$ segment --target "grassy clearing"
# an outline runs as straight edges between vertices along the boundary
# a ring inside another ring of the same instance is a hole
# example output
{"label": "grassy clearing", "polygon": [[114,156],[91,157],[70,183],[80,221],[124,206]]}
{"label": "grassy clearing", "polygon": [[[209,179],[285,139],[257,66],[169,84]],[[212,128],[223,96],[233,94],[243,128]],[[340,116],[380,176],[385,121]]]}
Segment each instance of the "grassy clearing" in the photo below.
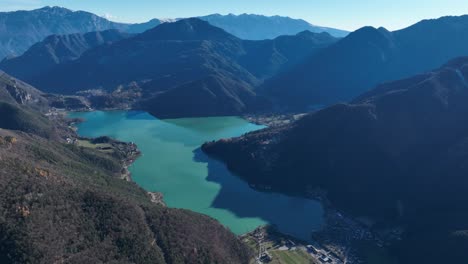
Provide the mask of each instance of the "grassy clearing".
{"label": "grassy clearing", "polygon": [[107,143],[94,144],[89,140],[78,139],[76,143],[78,147],[83,147],[87,148],[96,149],[106,153],[111,153],[115,152],[112,150],[112,145]]}
{"label": "grassy clearing", "polygon": [[300,249],[296,249],[298,250],[288,251],[281,251],[277,250],[271,251],[271,256],[272,254],[273,259],[271,263],[276,264],[298,264],[298,263],[302,264],[315,263],[311,256],[304,251]]}
{"label": "grassy clearing", "polygon": [[[304,250],[306,249],[298,248],[295,250],[287,250],[281,251],[283,250],[274,249],[276,244],[272,241],[266,241],[264,244],[270,254],[272,258],[271,264],[308,264],[310,263],[315,264],[314,259]],[[258,255],[258,245],[253,238],[247,237],[242,241],[251,248],[255,253],[255,255]],[[250,262],[255,264],[255,261]]]}

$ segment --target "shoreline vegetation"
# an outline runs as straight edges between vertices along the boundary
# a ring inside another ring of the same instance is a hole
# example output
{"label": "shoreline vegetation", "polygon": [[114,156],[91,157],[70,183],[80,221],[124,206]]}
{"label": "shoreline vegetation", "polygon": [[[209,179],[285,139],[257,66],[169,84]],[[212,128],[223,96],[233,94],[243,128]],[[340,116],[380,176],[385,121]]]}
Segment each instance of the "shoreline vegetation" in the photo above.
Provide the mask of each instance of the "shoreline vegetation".
{"label": "shoreline vegetation", "polygon": [[[249,263],[251,256],[248,248],[231,232],[212,218],[186,210],[168,208],[155,203],[161,196],[149,194],[137,185],[122,179],[122,173],[137,154],[136,146],[127,143],[115,142],[107,138],[91,139],[79,138],[68,122],[79,121],[65,119],[65,111],[49,110],[41,94],[35,90],[18,82],[14,86],[8,82],[3,86],[1,80],[0,85],[3,122],[0,131],[0,201],[0,263],[52,263],[57,262],[76,263],[194,263],[200,260],[207,263]],[[71,144],[75,140],[78,145]]]}
{"label": "shoreline vegetation", "polygon": [[[135,143],[129,142],[125,142],[110,138],[111,137],[105,136],[94,138],[82,137],[78,135],[76,125],[86,120],[80,118],[68,118],[66,114],[73,111],[68,111],[63,113],[63,116],[68,123],[68,127],[74,131],[74,137],[67,137],[66,140],[68,144],[72,144],[81,147],[95,149],[104,153],[117,156],[121,162],[121,174],[120,178],[128,182],[133,182],[129,168],[142,154]],[[164,201],[164,195],[159,192],[147,192],[150,201],[161,206],[168,207]],[[91,109],[88,111],[95,111]]]}
{"label": "shoreline vegetation", "polygon": [[259,125],[264,125],[268,127],[275,127],[284,125],[289,124],[300,119],[302,117],[308,113],[303,113],[299,112],[301,113],[266,113],[250,114],[242,115],[241,117],[252,123]]}

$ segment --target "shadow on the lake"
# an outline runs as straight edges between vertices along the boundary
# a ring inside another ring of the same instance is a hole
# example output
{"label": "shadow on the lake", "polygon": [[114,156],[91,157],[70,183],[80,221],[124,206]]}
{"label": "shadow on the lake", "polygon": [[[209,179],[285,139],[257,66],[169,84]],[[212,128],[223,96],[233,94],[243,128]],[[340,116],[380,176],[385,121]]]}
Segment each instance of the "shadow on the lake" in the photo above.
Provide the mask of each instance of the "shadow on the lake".
{"label": "shadow on the lake", "polygon": [[155,120],[156,118],[150,114],[144,111],[133,110],[131,111],[127,111],[125,114],[127,119],[132,120]]}
{"label": "shadow on the lake", "polygon": [[248,184],[228,171],[225,165],[221,162],[209,157],[199,148],[194,151],[194,161],[207,164],[208,166],[208,173],[207,180],[221,185],[221,189],[212,203],[211,207],[225,209],[230,211],[239,217],[258,217],[275,226],[281,231],[305,240],[309,239],[312,232],[320,228],[322,222],[323,212],[322,206],[317,202],[312,200],[292,197],[276,193],[268,193],[260,192],[250,188]]}
{"label": "shadow on the lake", "polygon": [[[161,121],[168,124],[184,129],[204,135],[208,133],[212,135],[215,134],[220,134],[227,131],[238,128],[240,126],[248,123],[243,119],[239,117],[233,116],[224,116],[218,117],[213,117],[186,118],[172,119],[162,119]],[[262,127],[260,125],[258,129]]]}
{"label": "shadow on the lake", "polygon": [[198,147],[203,143],[210,140],[217,140],[224,137],[231,137],[240,136],[251,131],[263,128],[262,126],[251,124],[241,118],[230,116],[228,117],[214,117],[192,118],[168,119],[157,119],[157,128],[150,130],[154,135],[164,141],[178,143],[182,144],[193,149]]}

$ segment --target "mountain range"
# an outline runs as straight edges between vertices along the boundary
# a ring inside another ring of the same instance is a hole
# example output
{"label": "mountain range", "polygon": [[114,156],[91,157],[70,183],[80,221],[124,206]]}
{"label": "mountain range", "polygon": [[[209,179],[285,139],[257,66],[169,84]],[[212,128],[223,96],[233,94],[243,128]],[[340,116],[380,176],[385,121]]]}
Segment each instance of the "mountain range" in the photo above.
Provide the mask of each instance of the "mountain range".
{"label": "mountain range", "polygon": [[51,35],[58,34],[63,34],[84,33],[96,31],[102,31],[110,29],[115,29],[131,33],[140,33],[161,23],[157,20],[153,20],[143,24],[130,24],[116,23],[88,12],[80,11],[75,12],[61,7],[44,7],[44,8],[28,11],[0,12],[0,58],[15,56],[20,55],[36,43]]}
{"label": "mountain range", "polygon": [[308,22],[301,19],[294,19],[289,17],[275,16],[267,16],[251,14],[243,14],[239,15],[229,14],[227,15],[213,14],[211,15],[198,17],[203,20],[204,20],[217,27],[221,28],[230,33],[242,39],[249,40],[254,40],[273,39],[279,36],[286,35],[294,35],[305,30],[315,33],[320,33],[325,32],[335,37],[340,38],[344,37],[350,32],[343,30],[313,25]]}
{"label": "mountain range", "polygon": [[[407,229],[402,241],[394,244],[399,263],[439,263],[447,261],[456,263],[467,257],[464,247],[468,244],[466,233],[468,216],[467,202],[468,126],[465,121],[468,114],[468,57],[463,57],[450,62],[439,69],[401,80],[383,84],[353,100],[348,104],[338,104],[310,114],[291,124],[269,128],[234,139],[227,139],[203,145],[204,151],[224,161],[230,169],[253,185],[270,186],[273,190],[306,197],[312,190],[323,189],[333,205],[355,216],[371,218],[376,226],[401,225]],[[438,248],[437,252],[426,252],[430,245]]]}
{"label": "mountain range", "polygon": [[[16,56],[20,55],[36,43],[51,35],[62,35],[80,33],[84,33],[114,29],[129,33],[141,33],[165,22],[172,22],[180,19],[167,20],[153,19],[145,23],[131,24],[113,22],[88,12],[82,11],[73,11],[60,7],[44,7],[44,8],[28,11],[0,12],[0,58]],[[346,31],[322,27],[314,26],[303,20],[292,19],[287,17],[269,17],[257,15],[248,15],[244,14],[239,16],[229,15],[225,16],[219,15],[212,15],[201,17],[200,18],[226,30],[239,38],[254,39],[269,39],[275,38],[281,35],[294,35],[302,31],[308,30],[316,33],[327,32],[336,37],[341,37],[346,35]]]}
{"label": "mountain range", "polygon": [[[266,104],[266,100],[257,96],[254,89],[265,79],[289,68],[309,56],[338,41],[327,33],[302,32],[294,36],[283,36],[272,40],[254,41],[244,41],[200,19],[192,18],[170,23],[165,23],[143,33],[108,44],[90,48],[78,58],[71,61],[67,58],[55,58],[59,52],[53,47],[72,46],[68,41],[71,36],[50,37],[61,40],[52,47],[46,41],[35,46],[47,48],[47,55],[43,56],[39,48],[30,49],[22,56],[1,62],[0,68],[15,76],[20,76],[25,80],[46,92],[69,94],[91,89],[100,89],[110,92],[136,86],[142,94],[139,107],[150,112],[159,117],[170,117],[216,115],[233,115],[255,110]],[[38,63],[46,62],[45,69],[51,64],[46,61],[61,62],[45,72],[36,70]],[[29,58],[36,60],[36,64],[32,65]]]}
{"label": "mountain range", "polygon": [[433,69],[454,58],[468,55],[468,15],[458,17],[443,17],[439,19],[425,20],[402,30],[391,32],[383,28],[365,27],[354,32],[335,44],[320,52],[286,72],[274,77],[261,88],[268,96],[274,98],[276,102],[296,109],[305,109],[313,106],[328,105],[338,102],[345,102],[381,83],[406,77]]}
{"label": "mountain range", "polygon": [[[438,67],[450,59],[468,54],[468,16],[461,16],[422,21],[402,30],[391,32],[383,28],[364,27],[339,40],[326,33],[313,33],[305,31],[293,36],[281,36],[271,40],[250,41],[244,40],[208,24],[198,27],[194,33],[198,39],[193,39],[181,26],[187,21],[198,21],[194,18],[164,24],[122,41],[98,47],[81,45],[80,52],[84,54],[66,63],[60,63],[52,69],[37,58],[41,52],[31,49],[23,56],[13,59],[7,59],[0,63],[0,69],[23,79],[48,92],[69,93],[90,89],[103,89],[109,92],[121,87],[137,84],[137,93],[142,92],[143,98],[137,108],[141,108],[161,117],[169,117],[236,114],[274,108],[305,111],[339,102],[347,101],[381,83],[406,77]],[[43,71],[35,70],[34,64],[27,62],[28,56],[41,65],[46,65]],[[188,95],[204,94],[195,100],[190,100]],[[61,45],[72,46],[62,39],[53,50]],[[50,39],[36,45],[49,47]],[[164,43],[168,43],[165,47],[153,45]],[[127,62],[133,67],[125,67]],[[163,95],[168,89],[172,92]],[[243,17],[230,15],[237,19]],[[137,61],[133,56],[140,56]]]}
{"label": "mountain range", "polygon": [[77,59],[86,51],[90,49],[101,45],[108,44],[130,37],[131,35],[127,33],[123,33],[117,30],[108,30],[104,31],[84,33],[77,33],[66,35],[51,35],[42,41],[35,44],[22,55],[17,57],[7,58],[0,62],[2,69],[7,72],[12,73],[18,78],[23,79],[30,79],[34,76],[40,75],[48,71],[56,65],[65,63]]}

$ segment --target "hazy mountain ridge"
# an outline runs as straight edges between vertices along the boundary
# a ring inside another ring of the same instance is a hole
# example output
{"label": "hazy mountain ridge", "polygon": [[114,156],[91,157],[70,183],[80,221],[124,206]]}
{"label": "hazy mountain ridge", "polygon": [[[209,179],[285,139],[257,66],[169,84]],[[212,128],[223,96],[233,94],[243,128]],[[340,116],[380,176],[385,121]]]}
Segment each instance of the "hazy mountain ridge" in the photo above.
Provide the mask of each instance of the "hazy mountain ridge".
{"label": "hazy mountain ridge", "polygon": [[301,19],[295,19],[287,17],[277,16],[267,16],[252,14],[243,14],[239,15],[229,14],[227,15],[213,14],[211,15],[198,17],[201,19],[207,21],[214,26],[222,28],[228,32],[242,39],[249,40],[254,40],[273,39],[282,35],[294,35],[305,30],[315,33],[320,33],[325,32],[335,37],[345,37],[349,32],[337,29],[318,26],[313,25]]}
{"label": "hazy mountain ridge", "polygon": [[102,31],[111,29],[115,29],[132,33],[140,33],[159,24],[158,20],[153,20],[147,23],[137,24],[131,24],[115,23],[91,13],[80,11],[73,11],[59,7],[44,7],[44,8],[28,11],[4,12],[0,13],[0,58],[13,55],[17,56],[20,55],[33,45],[38,42],[51,35],[60,34],[65,34],[84,33],[96,31]]}
{"label": "hazy mountain ridge", "polygon": [[[124,88],[133,83],[141,89],[144,102],[140,106],[158,116],[179,116],[183,113],[188,113],[190,108],[179,103],[190,98],[201,106],[191,115],[198,116],[203,115],[239,114],[265,105],[257,100],[254,89],[265,79],[338,41],[327,33],[318,33],[303,32],[295,36],[286,36],[264,41],[244,41],[202,20],[194,18],[163,24],[136,36],[108,45],[103,45],[87,50],[76,60],[58,65],[47,72],[31,75],[26,72],[27,66],[21,63],[9,73],[19,76],[48,92],[72,94],[78,91],[101,88],[110,92],[120,87]],[[216,93],[202,94],[198,95],[189,90],[190,85],[194,85],[194,89],[202,89],[205,80],[216,87],[208,87]],[[152,98],[174,98],[177,92],[181,102],[170,101],[153,107]],[[162,105],[177,111],[172,113],[161,108]],[[174,109],[170,104],[181,105],[182,109]],[[212,108],[207,105],[217,105],[223,109]],[[170,94],[163,96],[164,92],[174,89]],[[0,68],[7,65],[6,61],[0,64]],[[204,96],[208,96],[213,102],[208,102]],[[20,55],[16,60],[25,62]],[[232,104],[225,106],[221,102]],[[188,97],[189,93],[196,97]]]}
{"label": "hazy mountain ridge", "polygon": [[[92,89],[102,87],[107,90],[113,90],[120,85],[125,85],[135,81],[143,87],[147,99],[165,91],[169,90],[212,74],[219,76],[224,79],[241,79],[247,90],[254,86],[257,81],[255,77],[238,65],[231,61],[234,56],[242,50],[241,41],[220,29],[211,26],[207,23],[197,19],[191,19],[162,25],[133,38],[127,39],[113,45],[99,47],[88,51],[78,60],[68,65],[63,65],[50,74],[43,76],[38,83],[40,87],[48,88],[55,92],[72,93],[79,90]],[[64,92],[63,88],[70,80],[74,80],[72,84],[67,86],[70,90]],[[64,76],[59,79],[48,76]]]}
{"label": "hazy mountain ridge", "polygon": [[468,55],[468,15],[458,17],[444,17],[439,19],[423,21],[407,28],[394,32],[390,32],[383,28],[366,27],[353,32],[337,43],[327,48],[300,65],[293,67],[290,71],[276,77],[264,85],[263,89],[267,95],[273,97],[285,105],[302,109],[309,105],[326,105],[349,100],[380,83],[410,76],[438,67],[447,61],[456,57]]}
{"label": "hazy mountain ridge", "polygon": [[309,31],[303,31],[295,35],[278,37],[272,40],[254,41],[244,41],[244,48],[247,53],[238,60],[240,64],[260,79],[266,79],[286,70],[327,47],[340,40],[327,33],[313,33]]}
{"label": "hazy mountain ridge", "polygon": [[22,55],[18,57],[8,58],[0,62],[1,69],[14,75],[19,78],[26,79],[39,75],[46,72],[55,66],[61,64],[77,59],[86,51],[97,46],[112,43],[130,37],[130,34],[121,32],[116,30],[106,30],[106,31],[83,33],[78,33],[66,35],[53,35],[48,37],[42,41],[35,44]]}
{"label": "hazy mountain ridge", "polygon": [[[36,43],[51,35],[59,35],[79,33],[84,33],[114,29],[130,33],[141,33],[165,22],[174,22],[182,19],[162,20],[156,18],[144,23],[131,24],[114,22],[107,20],[107,19],[85,11],[73,11],[60,7],[47,7],[29,11],[0,12],[0,58],[15,56],[19,56],[29,48]],[[252,39],[262,39],[273,38],[283,35],[294,35],[302,31],[307,30],[318,33],[323,32],[328,32],[334,36],[341,37],[347,34],[347,32],[339,30],[313,26],[302,20],[297,20],[285,17],[269,17],[257,15],[228,16],[215,15],[205,16],[200,18],[210,22],[216,26],[220,26],[226,30],[241,38],[245,37],[244,30],[250,30],[250,34],[258,35],[263,37]],[[264,34],[265,28],[274,28],[274,32]],[[239,25],[238,19],[245,22],[236,29],[236,25]],[[232,20],[236,23],[228,22]]]}

